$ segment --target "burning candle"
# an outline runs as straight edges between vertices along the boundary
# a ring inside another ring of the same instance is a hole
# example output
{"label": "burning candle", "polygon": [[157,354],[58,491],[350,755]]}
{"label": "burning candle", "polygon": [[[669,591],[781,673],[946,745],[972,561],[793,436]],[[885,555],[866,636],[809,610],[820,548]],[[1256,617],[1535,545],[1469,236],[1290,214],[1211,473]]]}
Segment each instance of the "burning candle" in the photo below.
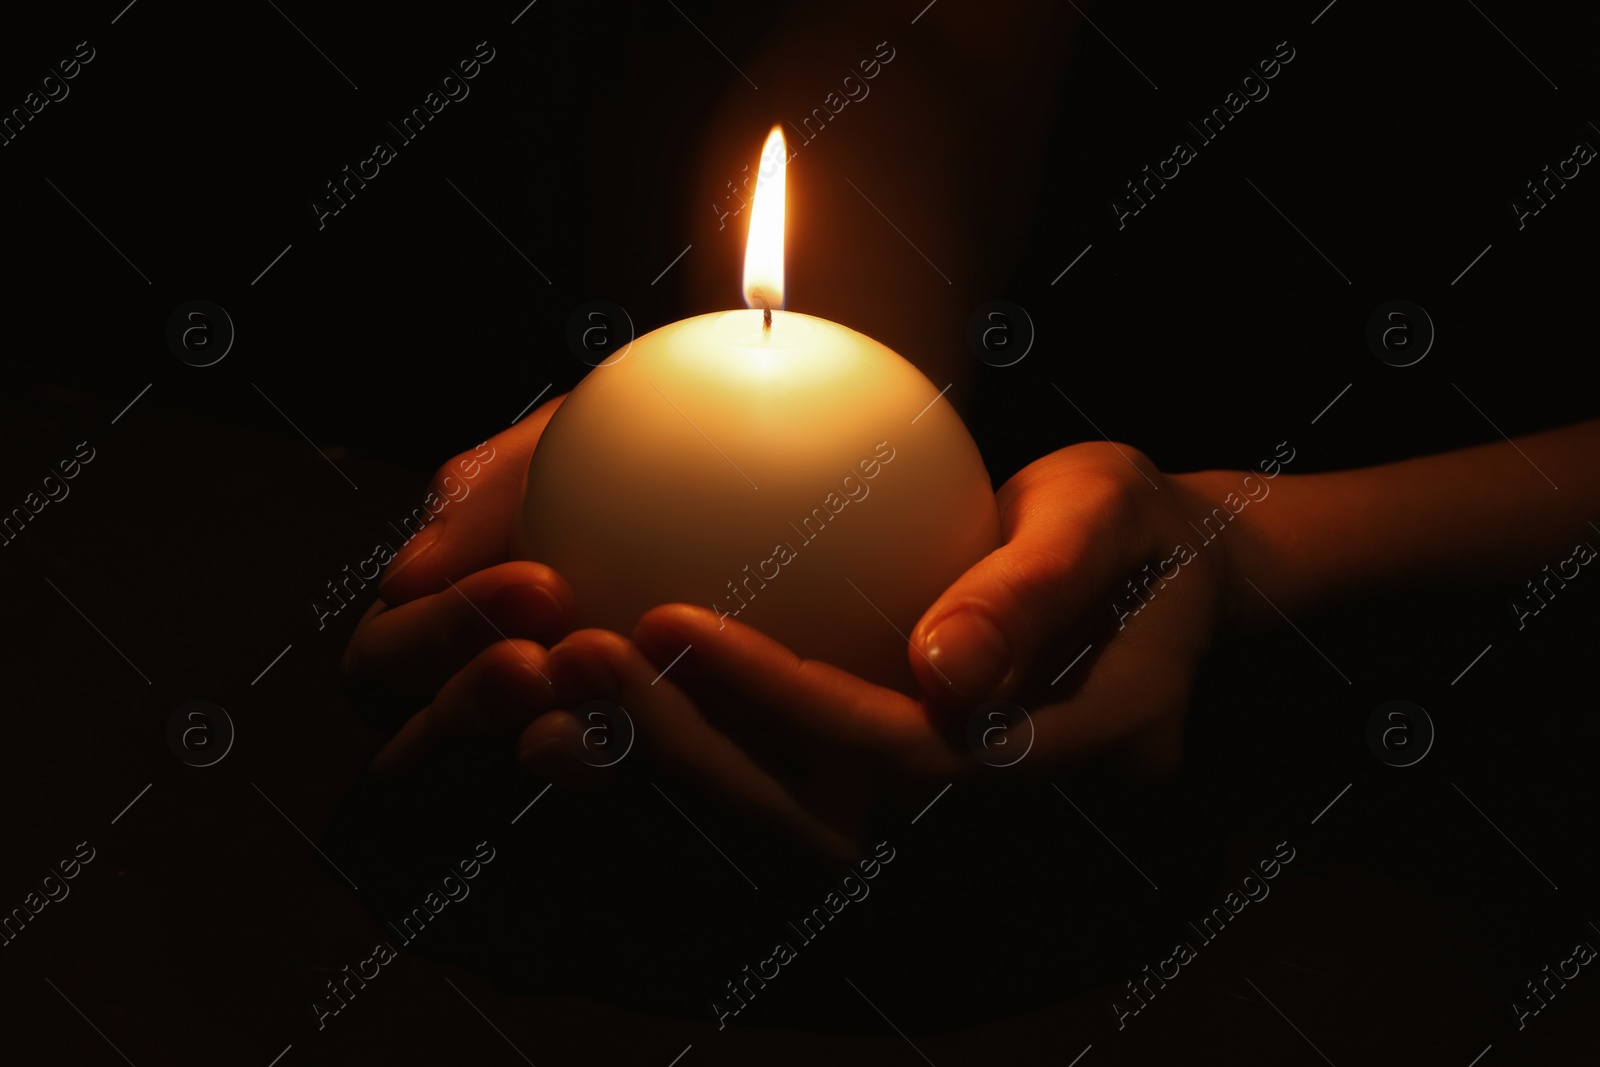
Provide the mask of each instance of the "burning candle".
{"label": "burning candle", "polygon": [[906,638],[921,615],[953,580],[1001,543],[1000,522],[990,481],[972,437],[939,390],[910,363],[885,346],[842,325],[782,309],[786,147],[776,127],[764,147],[746,246],[744,293],[748,309],[701,315],[664,326],[635,340],[621,355],[590,372],[556,411],[531,458],[517,540],[518,555],[556,568],[574,589],[579,624],[629,633],[640,616],[657,604],[698,604],[759,629],[805,658],[821,659],[883,685],[913,690]]}

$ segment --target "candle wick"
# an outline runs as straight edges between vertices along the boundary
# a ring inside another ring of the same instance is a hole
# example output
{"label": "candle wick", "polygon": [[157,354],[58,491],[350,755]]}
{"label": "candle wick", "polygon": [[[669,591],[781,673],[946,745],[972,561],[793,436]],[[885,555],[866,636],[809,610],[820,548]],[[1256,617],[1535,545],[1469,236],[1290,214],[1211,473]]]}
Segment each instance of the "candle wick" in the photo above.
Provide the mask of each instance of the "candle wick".
{"label": "candle wick", "polygon": [[772,321],[772,315],[770,306],[763,304],[763,325],[764,331],[770,332]]}

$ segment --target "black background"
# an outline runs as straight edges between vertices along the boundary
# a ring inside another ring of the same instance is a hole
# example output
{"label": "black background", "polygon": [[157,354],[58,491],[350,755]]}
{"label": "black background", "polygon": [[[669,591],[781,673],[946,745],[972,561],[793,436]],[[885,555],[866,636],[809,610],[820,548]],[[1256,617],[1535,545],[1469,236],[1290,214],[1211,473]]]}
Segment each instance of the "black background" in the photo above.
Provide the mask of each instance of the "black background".
{"label": "black background", "polygon": [[[769,48],[784,12],[728,3],[532,5],[392,5],[324,10],[141,3],[36,12],[0,40],[0,105],[9,110],[82,39],[98,54],[0,155],[6,217],[3,498],[9,510],[84,439],[98,457],[0,556],[7,604],[3,897],[8,910],[83,839],[98,858],[0,954],[6,1038],[20,1061],[131,1062],[241,1062],[430,1061],[535,1062],[711,1062],[920,1061],[914,1050],[818,959],[763,995],[773,1015],[726,1029],[669,1012],[705,985],[613,1006],[560,985],[566,961],[541,961],[548,993],[524,996],[428,953],[407,952],[321,1033],[306,1003],[384,936],[374,876],[359,900],[299,832],[323,841],[378,740],[342,699],[336,666],[356,612],[318,631],[310,599],[414,501],[432,467],[508,424],[542,389],[569,389],[587,370],[563,341],[571,310],[596,296],[624,305],[641,331],[738,300],[705,305],[670,261],[743,239],[706,210],[702,119],[748,86],[732,65]],[[1101,433],[1144,449],[1166,470],[1250,466],[1290,439],[1297,473],[1387,461],[1592,416],[1594,179],[1587,168],[1520,231],[1510,201],[1594,129],[1593,13],[1456,3],[1406,9],[1345,0],[1334,4],[1086,8],[1098,31],[1068,11],[1048,121],[1027,144],[912,20],[921,3],[827,11],[843,52],[865,56],[882,39],[943,76],[936,98],[898,88],[892,66],[860,109],[945,131],[978,262],[945,286],[887,225],[860,240],[904,257],[878,323],[849,323],[898,345],[896,321],[1002,297],[1028,308],[1039,337],[1020,365],[984,367],[952,329],[940,359],[968,367],[958,398],[997,484],[1033,457]],[[935,1022],[893,1009],[895,958],[876,958],[870,992],[931,1062],[1127,1062],[1474,1062],[1564,1062],[1591,1046],[1599,978],[1585,971],[1520,1032],[1509,1006],[1519,982],[1600,938],[1593,871],[1594,595],[1581,580],[1518,633],[1506,584],[1408,592],[1297,622],[1338,670],[1291,630],[1218,654],[1197,691],[1186,778],[1164,796],[1067,783],[1104,838],[1048,788],[987,810],[952,794],[895,840],[906,913],[928,917],[917,952],[990,940],[1015,948],[1007,969],[968,966],[949,948],[950,1008]],[[1109,1004],[1183,919],[1201,914],[1281,839],[1299,850],[1272,891],[1120,1033]],[[471,89],[322,230],[308,205],[481,40],[497,51]],[[1283,39],[1296,58],[1182,175],[1119,231],[1110,201]],[[501,853],[534,869],[552,823],[593,813],[556,792],[509,826],[543,783],[513,777],[475,794]],[[1403,771],[1375,760],[1364,735],[1371,710],[1396,697],[1427,707],[1439,734],[1427,760]],[[195,697],[225,706],[239,733],[227,760],[202,770],[174,760],[164,734],[171,710]],[[1364,342],[1372,309],[1397,297],[1426,307],[1439,335],[1426,360],[1405,369],[1385,365]],[[164,339],[172,309],[193,298],[222,304],[238,329],[230,355],[208,369],[180,363]],[[733,877],[696,835],[667,821],[687,884]],[[580,896],[535,917],[577,929],[623,922]],[[796,294],[869,283],[867,257],[794,282]],[[459,929],[461,943],[495,937],[487,916],[518,908],[510,885]],[[822,139],[799,158],[820,177],[842,166]],[[983,881],[956,843],[1007,857]],[[846,935],[875,944],[867,903]],[[828,67],[795,92],[813,97],[839,73]],[[634,900],[667,891],[635,871]],[[1084,896],[1040,896],[1071,882]]]}

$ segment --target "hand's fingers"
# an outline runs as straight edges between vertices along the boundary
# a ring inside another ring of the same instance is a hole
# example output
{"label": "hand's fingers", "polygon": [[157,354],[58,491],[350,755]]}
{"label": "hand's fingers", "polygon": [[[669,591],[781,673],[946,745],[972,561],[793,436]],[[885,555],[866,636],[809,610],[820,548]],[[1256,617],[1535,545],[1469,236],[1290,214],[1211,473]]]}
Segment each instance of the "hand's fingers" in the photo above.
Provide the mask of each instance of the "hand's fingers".
{"label": "hand's fingers", "polygon": [[[1194,626],[1196,607],[1211,595],[1198,577],[1188,585],[1177,585],[1141,612],[1137,621],[1116,634],[1094,658],[1081,685],[1068,700],[1036,708],[1030,715],[1035,732],[1033,751],[1018,767],[1024,775],[1030,770],[1054,778],[1065,767],[1092,758],[1120,763],[1124,770],[1145,774],[1170,772],[1181,759],[1183,720],[1198,663],[1206,651],[1210,628]],[[1050,690],[1047,686],[1039,696],[1048,699]]]}
{"label": "hand's fingers", "polygon": [[498,643],[481,653],[447,683],[432,703],[411,718],[375,757],[370,772],[374,779],[390,779],[406,774],[443,745],[456,740],[510,740],[518,736],[532,718],[555,706],[555,691],[548,678],[545,648],[531,641],[512,640]]}
{"label": "hand's fingers", "polygon": [[[587,699],[609,700],[621,706],[632,720],[650,761],[666,774],[762,822],[778,825],[825,857],[842,862],[853,858],[857,850],[843,835],[809,814],[785,788],[753,762],[735,743],[708,723],[689,698],[627,639],[605,630],[583,630],[570,635],[551,651],[548,665],[565,708]],[[527,735],[519,748],[526,765],[542,774],[560,773],[551,763],[576,764],[577,756],[553,743],[536,750]],[[534,736],[549,737],[541,731],[534,731]]]}
{"label": "hand's fingers", "polygon": [[516,561],[501,564],[446,584],[443,590],[394,607],[383,606],[361,621],[344,655],[344,674],[355,694],[380,690],[383,696],[413,700],[413,708],[431,697],[485,647],[509,638],[523,638],[551,645],[568,631],[574,608],[573,594],[565,581],[550,568],[534,562]]}
{"label": "hand's fingers", "polygon": [[1138,519],[1153,488],[1126,466],[1142,459],[1126,447],[1092,445],[1063,450],[1034,463],[1013,477],[998,495],[1006,543],[969,569],[938,598],[911,632],[910,663],[924,689],[937,700],[972,701],[1012,693],[1026,677],[1036,656],[1061,630],[1091,612],[1108,610],[1097,598],[1154,550],[1153,533]]}
{"label": "hand's fingers", "polygon": [[526,418],[472,450],[450,460],[436,472],[421,505],[399,524],[405,536],[411,538],[386,568],[379,587],[380,598],[390,605],[400,604],[447,588],[447,582],[509,559],[509,544],[522,495],[529,457],[564,395],[549,400]]}
{"label": "hand's fingers", "polygon": [[610,769],[584,763],[577,755],[577,747],[582,744],[581,736],[585,727],[572,711],[556,710],[539,716],[526,726],[517,740],[516,750],[519,761],[532,772],[563,788],[580,792],[594,790],[609,782]]}
{"label": "hand's fingers", "polygon": [[898,767],[929,773],[954,773],[961,753],[953,749],[924,704],[894,690],[882,688],[820,660],[804,660],[773,639],[749,627],[691,604],[657,606],[641,618],[634,631],[634,643],[652,662],[664,666],[689,649],[670,670],[685,676],[685,686],[704,680],[725,696],[737,721],[728,723],[729,732],[776,735],[779,747],[825,748],[890,757]]}

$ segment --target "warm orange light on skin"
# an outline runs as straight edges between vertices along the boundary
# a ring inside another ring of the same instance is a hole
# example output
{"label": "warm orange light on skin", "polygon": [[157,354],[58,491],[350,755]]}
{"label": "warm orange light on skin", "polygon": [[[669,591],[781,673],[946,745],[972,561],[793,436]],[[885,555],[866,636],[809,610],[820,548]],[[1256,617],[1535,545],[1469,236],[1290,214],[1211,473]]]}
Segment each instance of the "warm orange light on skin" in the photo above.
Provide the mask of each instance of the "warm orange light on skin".
{"label": "warm orange light on skin", "polygon": [[781,129],[774,125],[763,147],[756,189],[752,201],[743,275],[743,291],[747,307],[770,310],[783,308],[784,270],[784,240],[787,150]]}

